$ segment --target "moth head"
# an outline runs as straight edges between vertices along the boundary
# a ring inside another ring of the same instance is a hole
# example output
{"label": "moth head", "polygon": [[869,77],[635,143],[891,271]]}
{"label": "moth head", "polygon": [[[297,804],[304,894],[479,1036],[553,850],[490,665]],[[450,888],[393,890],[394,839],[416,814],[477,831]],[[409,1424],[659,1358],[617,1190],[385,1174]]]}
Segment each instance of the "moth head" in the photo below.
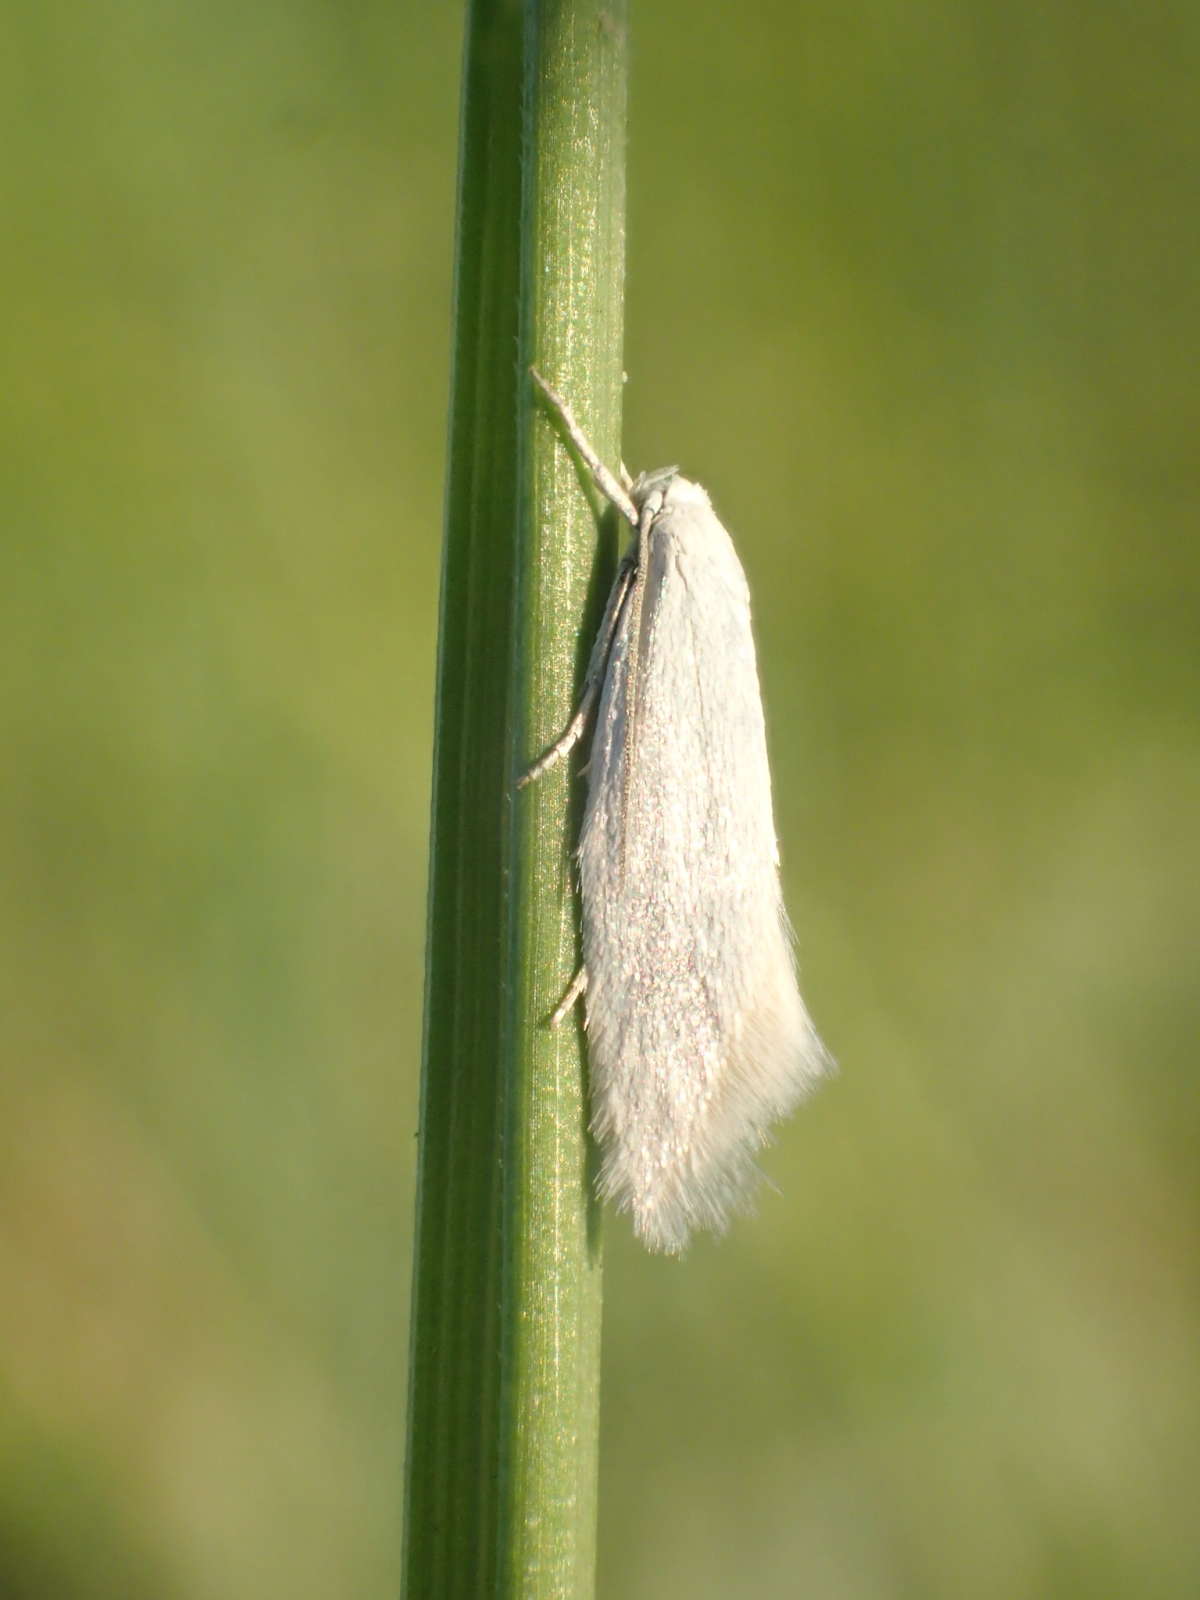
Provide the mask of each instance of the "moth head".
{"label": "moth head", "polygon": [[652,517],[673,506],[710,505],[707,494],[699,485],[681,476],[676,465],[641,473],[632,486],[630,495],[639,512],[649,508]]}

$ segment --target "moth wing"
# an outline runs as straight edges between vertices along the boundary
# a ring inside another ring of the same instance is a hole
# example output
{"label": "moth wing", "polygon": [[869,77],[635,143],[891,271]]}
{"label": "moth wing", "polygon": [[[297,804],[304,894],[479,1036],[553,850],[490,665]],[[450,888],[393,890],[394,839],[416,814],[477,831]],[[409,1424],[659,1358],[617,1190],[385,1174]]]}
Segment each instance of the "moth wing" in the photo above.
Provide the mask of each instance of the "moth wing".
{"label": "moth wing", "polygon": [[633,1212],[636,1231],[653,1249],[680,1250],[695,1227],[724,1228],[732,1209],[744,1204],[756,1175],[753,1160],[771,1124],[803,1097],[827,1063],[797,987],[790,931],[781,897],[763,715],[745,579],[730,540],[701,490],[678,479],[652,529],[637,638],[633,609],[627,607],[614,640],[591,753],[588,802],[580,853],[593,1127],[602,1149],[601,1191]]}

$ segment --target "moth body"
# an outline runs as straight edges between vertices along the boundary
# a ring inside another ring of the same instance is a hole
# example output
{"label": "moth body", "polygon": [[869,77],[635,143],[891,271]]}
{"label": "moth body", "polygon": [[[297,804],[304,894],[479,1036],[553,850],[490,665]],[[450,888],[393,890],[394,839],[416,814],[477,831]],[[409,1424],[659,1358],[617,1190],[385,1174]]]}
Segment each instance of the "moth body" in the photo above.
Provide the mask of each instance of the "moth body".
{"label": "moth body", "polygon": [[[672,469],[644,474],[629,488],[623,510],[638,526],[637,559],[622,566],[589,676],[591,698],[598,698],[588,766],[588,795],[578,853],[592,1126],[602,1154],[600,1191],[631,1214],[636,1232],[650,1249],[678,1253],[696,1228],[723,1231],[732,1212],[745,1207],[757,1177],[754,1159],[772,1125],[806,1095],[829,1064],[798,990],[790,927],[782,901],[764,722],[746,582],[738,557],[704,490]],[[573,429],[569,411],[548,391]]]}

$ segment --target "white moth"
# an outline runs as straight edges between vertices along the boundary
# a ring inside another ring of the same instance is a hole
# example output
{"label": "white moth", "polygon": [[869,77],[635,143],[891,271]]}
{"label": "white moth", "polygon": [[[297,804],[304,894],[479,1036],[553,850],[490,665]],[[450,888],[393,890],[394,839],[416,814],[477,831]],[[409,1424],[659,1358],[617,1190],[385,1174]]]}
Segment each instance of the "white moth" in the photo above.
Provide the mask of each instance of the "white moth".
{"label": "white moth", "polygon": [[637,1235],[652,1250],[680,1252],[696,1227],[724,1231],[732,1211],[745,1208],[758,1175],[753,1159],[772,1123],[795,1107],[830,1064],[798,991],[790,928],[781,897],[764,725],[746,581],[734,548],[702,488],[667,467],[622,486],[599,460],[563,399],[534,371],[533,376],[599,487],[636,529],[636,547],[618,571],[592,656],[579,709],[563,736],[520,780],[525,784],[555,765],[578,742],[599,699],[588,769],[588,796],[578,856],[582,902],[583,966],[554,1018],[559,1022],[585,989],[593,1133],[602,1151],[600,1193],[631,1213]]}

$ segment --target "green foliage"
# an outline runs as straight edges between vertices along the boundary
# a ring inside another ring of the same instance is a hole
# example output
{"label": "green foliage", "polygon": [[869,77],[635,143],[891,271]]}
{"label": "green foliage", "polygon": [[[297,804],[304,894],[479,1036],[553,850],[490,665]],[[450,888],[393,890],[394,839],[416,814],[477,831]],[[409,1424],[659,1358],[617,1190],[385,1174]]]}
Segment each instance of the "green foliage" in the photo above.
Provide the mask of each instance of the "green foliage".
{"label": "green foliage", "polygon": [[[1196,815],[1200,811],[1197,304],[1198,41],[1189,8],[679,6],[643,4],[633,12],[625,457],[631,469],[676,461],[706,484],[739,545],[754,598],[785,871],[808,997],[842,1074],[779,1133],[758,1218],[675,1264],[649,1259],[608,1220],[599,1587],[601,1594],[1006,1600],[1033,1594],[1172,1600],[1200,1589],[1191,1488],[1198,1474]],[[461,34],[454,8],[266,3],[249,8],[18,0],[0,20],[5,217],[1,491],[4,509],[0,1161],[0,1592],[125,1597],[134,1571],[156,1597],[372,1597],[396,1593],[414,1161]],[[577,593],[604,587],[589,543]]]}

